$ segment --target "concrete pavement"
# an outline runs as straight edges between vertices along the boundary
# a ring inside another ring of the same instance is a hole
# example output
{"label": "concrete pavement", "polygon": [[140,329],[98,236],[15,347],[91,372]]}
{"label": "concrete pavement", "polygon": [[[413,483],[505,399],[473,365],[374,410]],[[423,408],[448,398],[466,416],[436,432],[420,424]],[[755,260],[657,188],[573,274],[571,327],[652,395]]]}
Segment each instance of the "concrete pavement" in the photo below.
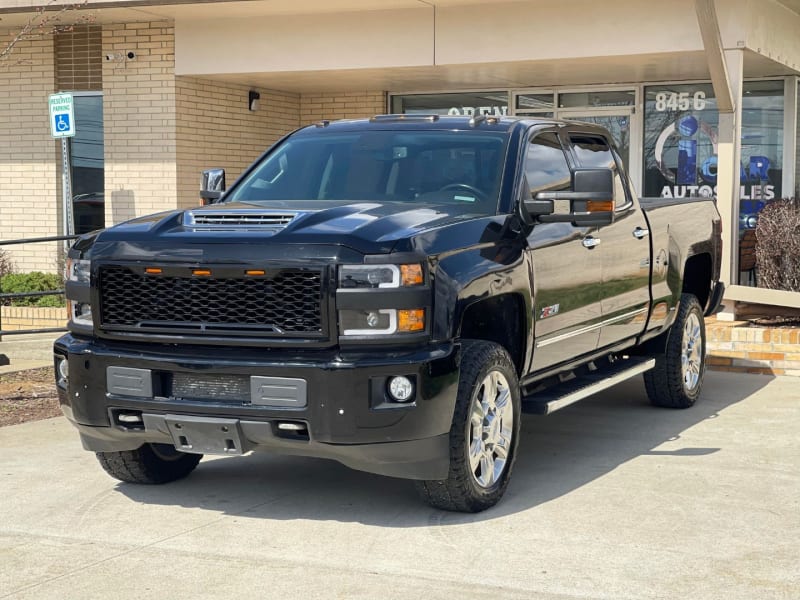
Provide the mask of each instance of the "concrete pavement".
{"label": "concrete pavement", "polygon": [[0,343],[0,374],[17,371],[53,365],[52,353],[53,341],[61,336],[63,332],[53,333],[10,335],[2,336]]}
{"label": "concrete pavement", "polygon": [[651,409],[639,378],[548,417],[525,416],[515,477],[502,504],[480,515],[441,513],[418,502],[410,483],[356,472],[330,461],[262,455],[205,459],[189,479],[162,487],[123,485],[104,475],[92,454],[81,450],[77,435],[62,418],[0,429],[0,598],[137,598],[423,598],[666,599],[797,599],[800,595],[800,396],[795,378],[708,373],[702,402],[689,411]]}

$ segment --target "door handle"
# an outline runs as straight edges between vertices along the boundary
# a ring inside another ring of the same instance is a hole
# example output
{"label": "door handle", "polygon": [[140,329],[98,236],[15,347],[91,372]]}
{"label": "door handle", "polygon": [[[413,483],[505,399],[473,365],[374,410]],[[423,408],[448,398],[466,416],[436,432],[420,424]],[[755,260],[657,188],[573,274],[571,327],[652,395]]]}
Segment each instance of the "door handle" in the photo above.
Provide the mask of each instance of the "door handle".
{"label": "door handle", "polygon": [[582,240],[582,245],[586,248],[592,249],[600,244],[601,240],[596,238],[591,237],[587,237]]}
{"label": "door handle", "polygon": [[639,227],[635,227],[637,228],[633,231],[633,236],[638,239],[642,239],[647,236],[649,235],[649,229]]}

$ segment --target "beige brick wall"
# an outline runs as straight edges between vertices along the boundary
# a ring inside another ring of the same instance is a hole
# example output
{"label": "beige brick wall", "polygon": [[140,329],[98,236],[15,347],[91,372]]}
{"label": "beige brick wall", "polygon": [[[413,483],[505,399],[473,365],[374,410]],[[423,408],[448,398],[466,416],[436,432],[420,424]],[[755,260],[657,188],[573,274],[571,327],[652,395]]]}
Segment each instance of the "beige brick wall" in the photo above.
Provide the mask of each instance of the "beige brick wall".
{"label": "beige brick wall", "polygon": [[0,321],[2,321],[2,329],[8,331],[14,331],[35,329],[56,328],[65,327],[67,323],[67,317],[66,308],[62,307],[25,307],[3,306],[0,309]]}
{"label": "beige brick wall", "polygon": [[[177,152],[176,131],[174,57],[174,26],[167,21],[104,25],[103,30],[103,54],[118,54],[120,59],[104,60],[103,68],[105,159],[105,206],[107,227],[137,216],[177,208],[176,156]],[[129,50],[136,53],[134,61],[123,57]]]}
{"label": "beige brick wall", "polygon": [[362,118],[369,117],[387,112],[386,93],[381,91],[357,91],[353,92],[323,93],[314,93],[302,94],[300,98],[300,125],[306,125],[324,119],[328,120]]}
{"label": "beige brick wall", "polygon": [[[0,240],[53,236],[60,234],[60,205],[57,143],[50,136],[47,105],[48,95],[54,93],[53,38],[44,38],[40,40],[20,42],[8,59],[0,62]],[[39,270],[53,272],[57,271],[58,243],[51,242],[5,247],[18,271]],[[10,38],[9,30],[0,30],[0,45]]]}
{"label": "beige brick wall", "polygon": [[259,89],[260,105],[257,111],[248,110],[248,94],[250,87],[190,77],[176,77],[177,130],[177,171],[179,207],[197,206],[201,170],[218,166],[226,170],[226,178],[229,185],[267,148],[285,134],[298,127],[300,99],[297,94]]}

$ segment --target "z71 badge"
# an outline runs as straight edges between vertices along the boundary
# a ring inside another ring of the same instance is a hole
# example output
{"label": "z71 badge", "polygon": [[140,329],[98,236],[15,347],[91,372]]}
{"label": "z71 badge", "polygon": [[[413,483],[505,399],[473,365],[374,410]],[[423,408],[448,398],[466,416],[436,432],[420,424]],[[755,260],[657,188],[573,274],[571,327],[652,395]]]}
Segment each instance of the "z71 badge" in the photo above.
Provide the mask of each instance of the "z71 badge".
{"label": "z71 badge", "polygon": [[559,311],[560,305],[558,304],[542,307],[540,314],[540,319],[542,319],[556,315]]}

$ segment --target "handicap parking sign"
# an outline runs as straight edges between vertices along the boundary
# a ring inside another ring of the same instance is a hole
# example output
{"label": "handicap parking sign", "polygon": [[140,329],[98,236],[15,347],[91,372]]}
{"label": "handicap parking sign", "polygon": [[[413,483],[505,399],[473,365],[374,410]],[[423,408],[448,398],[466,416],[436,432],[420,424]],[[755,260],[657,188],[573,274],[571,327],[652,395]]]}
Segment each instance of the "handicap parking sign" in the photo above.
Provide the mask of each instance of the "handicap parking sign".
{"label": "handicap parking sign", "polygon": [[70,119],[70,115],[67,113],[60,113],[55,115],[55,130],[58,132],[63,132],[71,130]]}
{"label": "handicap parking sign", "polygon": [[52,137],[56,138],[71,137],[75,135],[75,125],[73,103],[73,98],[72,94],[54,94],[49,97],[49,106],[51,130]]}

